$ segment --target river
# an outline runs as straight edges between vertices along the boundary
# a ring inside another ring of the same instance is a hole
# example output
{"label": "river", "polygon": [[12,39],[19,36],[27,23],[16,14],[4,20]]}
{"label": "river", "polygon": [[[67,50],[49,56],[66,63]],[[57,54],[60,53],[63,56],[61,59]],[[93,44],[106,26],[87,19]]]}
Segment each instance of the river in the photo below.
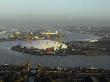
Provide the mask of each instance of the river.
{"label": "river", "polygon": [[70,56],[38,56],[27,54],[25,54],[18,52],[10,50],[10,48],[13,44],[14,45],[21,43],[20,41],[7,41],[5,42],[0,42],[0,64],[20,64],[24,63],[29,60],[30,60],[33,66],[36,66],[37,64],[41,64],[45,66],[49,66],[54,67],[61,66],[65,67],[70,66],[68,67],[73,66],[73,67],[78,66],[87,66],[91,67],[92,66],[100,68],[103,68],[110,69],[110,56],[106,55],[106,56],[103,55],[99,56],[101,55],[95,56],[76,56],[78,55]]}

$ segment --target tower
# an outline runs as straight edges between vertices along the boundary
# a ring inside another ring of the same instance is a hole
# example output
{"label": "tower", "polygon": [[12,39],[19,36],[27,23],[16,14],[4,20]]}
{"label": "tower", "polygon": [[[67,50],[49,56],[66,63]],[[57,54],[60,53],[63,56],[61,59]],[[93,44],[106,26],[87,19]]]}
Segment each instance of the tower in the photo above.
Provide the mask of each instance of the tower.
{"label": "tower", "polygon": [[27,37],[27,42],[32,43],[32,34],[27,34],[26,39]]}
{"label": "tower", "polygon": [[89,24],[88,30],[89,28],[89,32],[91,32],[91,26]]}

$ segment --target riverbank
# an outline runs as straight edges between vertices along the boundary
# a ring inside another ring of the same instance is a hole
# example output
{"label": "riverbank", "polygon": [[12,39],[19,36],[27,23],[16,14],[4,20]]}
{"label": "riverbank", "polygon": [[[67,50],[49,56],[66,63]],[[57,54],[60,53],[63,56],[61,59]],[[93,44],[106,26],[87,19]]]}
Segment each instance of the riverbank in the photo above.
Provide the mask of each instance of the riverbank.
{"label": "riverbank", "polygon": [[45,82],[43,81],[48,82],[72,82],[70,81],[75,82],[73,81],[82,82],[80,81],[89,82],[93,82],[97,79],[98,82],[102,82],[103,79],[103,82],[108,82],[110,81],[109,77],[110,79],[110,70],[106,69],[98,68],[91,66],[93,67],[46,67],[48,66],[44,67],[44,66],[40,64],[36,65],[36,67],[32,67],[30,63],[31,62],[26,62],[28,63],[24,63],[20,65],[10,65],[4,64],[6,65],[0,65],[0,81],[3,82]]}

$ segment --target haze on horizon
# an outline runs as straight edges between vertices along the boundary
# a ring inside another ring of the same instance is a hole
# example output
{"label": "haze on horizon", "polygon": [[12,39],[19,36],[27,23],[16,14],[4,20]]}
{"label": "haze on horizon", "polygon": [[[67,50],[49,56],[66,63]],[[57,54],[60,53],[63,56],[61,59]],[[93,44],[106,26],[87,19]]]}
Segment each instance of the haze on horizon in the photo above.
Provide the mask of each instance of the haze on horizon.
{"label": "haze on horizon", "polygon": [[110,25],[110,0],[0,0],[0,24],[16,23],[17,24],[47,24],[62,25],[66,25],[83,24],[97,24],[106,25]]}

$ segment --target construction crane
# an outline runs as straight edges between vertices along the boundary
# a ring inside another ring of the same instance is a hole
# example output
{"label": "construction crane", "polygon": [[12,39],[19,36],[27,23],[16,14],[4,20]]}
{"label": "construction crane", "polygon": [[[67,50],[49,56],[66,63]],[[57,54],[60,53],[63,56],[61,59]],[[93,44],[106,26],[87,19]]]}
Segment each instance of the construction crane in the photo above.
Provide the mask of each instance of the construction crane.
{"label": "construction crane", "polygon": [[58,33],[58,31],[54,32],[50,32],[50,28],[48,31],[49,32],[43,32],[42,34],[47,36],[49,41],[51,39],[51,35],[57,35]]}
{"label": "construction crane", "polygon": [[47,33],[48,39],[49,41],[51,36],[49,35],[51,34],[50,31],[50,29]]}

